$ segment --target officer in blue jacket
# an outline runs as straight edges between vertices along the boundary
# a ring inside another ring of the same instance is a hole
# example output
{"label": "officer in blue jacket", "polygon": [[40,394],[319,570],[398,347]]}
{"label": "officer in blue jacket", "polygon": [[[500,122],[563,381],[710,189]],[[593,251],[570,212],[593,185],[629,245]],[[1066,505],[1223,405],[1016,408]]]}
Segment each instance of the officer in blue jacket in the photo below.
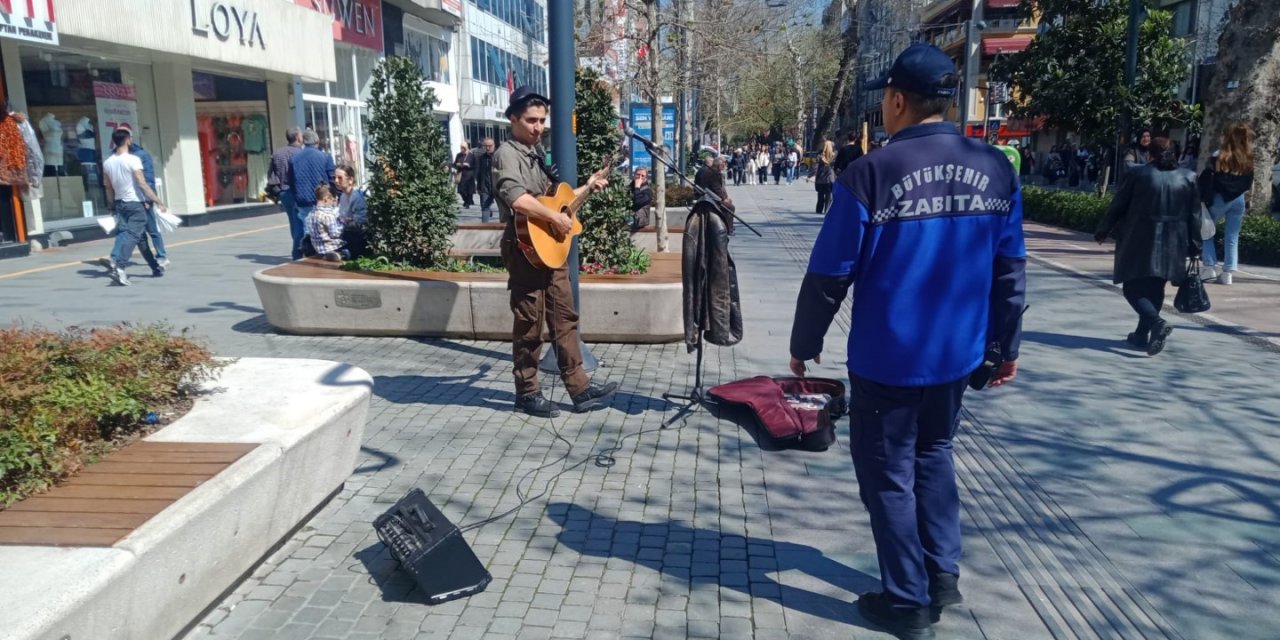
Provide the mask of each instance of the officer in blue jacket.
{"label": "officer in blue jacket", "polygon": [[832,206],[817,237],[798,299],[790,347],[792,372],[803,376],[809,359],[819,363],[825,334],[851,285],[854,289],[848,345],[851,413],[851,450],[862,500],[870,515],[884,591],[861,595],[857,606],[864,617],[905,639],[935,638],[932,626],[945,606],[962,602],[958,584],[961,549],[960,510],[951,443],[968,377],[983,363],[989,341],[998,342],[1005,359],[991,381],[997,387],[1015,378],[1025,286],[1025,256],[1019,176],[1002,153],[983,142],[965,138],[942,116],[954,99],[959,81],[952,61],[938,48],[923,43],[910,46],[869,89],[884,89],[882,107],[889,144],[849,165],[834,185]]}

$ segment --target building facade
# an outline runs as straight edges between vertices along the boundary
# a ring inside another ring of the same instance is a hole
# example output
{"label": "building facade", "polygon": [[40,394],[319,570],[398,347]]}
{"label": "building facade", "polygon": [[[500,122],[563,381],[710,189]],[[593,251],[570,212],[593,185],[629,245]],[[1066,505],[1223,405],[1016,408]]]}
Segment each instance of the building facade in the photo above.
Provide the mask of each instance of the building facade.
{"label": "building facade", "polygon": [[1037,33],[1037,20],[1022,17],[1018,0],[939,0],[926,7],[921,16],[921,39],[937,46],[953,57],[962,76],[962,94],[947,117],[961,125],[965,135],[973,137],[996,137],[1001,141],[1024,140],[1032,134],[1026,123],[1008,121],[1003,107],[1009,99],[1009,88],[1003,83],[991,81],[988,73],[991,66],[1000,56],[1019,53],[1027,48]]}
{"label": "building facade", "polygon": [[[470,145],[478,144],[485,136],[500,141],[509,137],[509,121],[502,115],[508,105],[508,97],[516,86],[531,85],[546,96],[548,92],[547,10],[544,0],[468,0],[465,4],[465,11],[460,38],[465,55],[460,93],[461,118],[464,138]],[[461,140],[454,140],[454,149]]]}
{"label": "building facade", "polygon": [[107,12],[96,0],[43,0],[52,38],[21,38],[0,31],[0,55],[4,93],[12,110],[27,114],[38,135],[43,157],[40,184],[21,191],[13,213],[21,219],[24,234],[15,243],[44,242],[95,226],[95,218],[107,210],[100,166],[114,128],[127,123],[155,159],[158,192],[178,215],[197,217],[214,209],[260,207],[271,148],[292,120],[291,88],[299,78],[313,83],[338,81],[331,17],[306,6],[278,0],[194,0],[158,3],[141,0],[115,0]]}

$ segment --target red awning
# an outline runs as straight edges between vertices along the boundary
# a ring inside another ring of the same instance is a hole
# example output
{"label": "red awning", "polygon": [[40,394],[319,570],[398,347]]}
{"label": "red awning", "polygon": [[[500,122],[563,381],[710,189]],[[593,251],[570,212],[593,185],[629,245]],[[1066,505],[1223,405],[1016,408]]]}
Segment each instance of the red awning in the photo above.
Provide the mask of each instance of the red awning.
{"label": "red awning", "polygon": [[1003,53],[1007,54],[1020,52],[1026,49],[1034,37],[1032,34],[1000,37],[984,37],[982,42],[983,52],[984,55],[994,55],[998,53]]}
{"label": "red awning", "polygon": [[1020,0],[986,0],[986,6],[995,9],[1002,9],[1017,8],[1020,4]]}

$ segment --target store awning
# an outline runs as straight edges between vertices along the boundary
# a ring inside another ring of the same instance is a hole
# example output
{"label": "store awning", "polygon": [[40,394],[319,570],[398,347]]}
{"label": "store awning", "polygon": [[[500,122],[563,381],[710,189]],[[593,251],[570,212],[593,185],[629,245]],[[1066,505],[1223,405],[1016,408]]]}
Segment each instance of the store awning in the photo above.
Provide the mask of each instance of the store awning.
{"label": "store awning", "polygon": [[0,0],[0,37],[6,37],[49,45],[58,45],[59,41],[53,4],[55,0],[28,0],[22,1]]}
{"label": "store awning", "polygon": [[1017,8],[1020,4],[1020,0],[986,0],[986,5],[988,8],[999,9]]}
{"label": "store awning", "polygon": [[983,52],[984,55],[994,55],[1000,53],[1008,54],[1021,52],[1027,48],[1035,35],[1026,34],[1028,35],[1019,35],[999,37],[984,37],[982,42]]}

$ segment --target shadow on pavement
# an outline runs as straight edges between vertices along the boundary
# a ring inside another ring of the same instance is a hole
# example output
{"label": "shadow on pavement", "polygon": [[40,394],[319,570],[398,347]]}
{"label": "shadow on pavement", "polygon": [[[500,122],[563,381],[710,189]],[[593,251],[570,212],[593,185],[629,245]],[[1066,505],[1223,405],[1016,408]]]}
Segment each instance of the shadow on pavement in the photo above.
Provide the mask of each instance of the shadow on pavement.
{"label": "shadow on pavement", "polygon": [[1142,359],[1150,357],[1122,339],[1110,339],[1079,335],[1050,333],[1034,331],[1024,331],[1022,337],[1024,341],[1033,342],[1045,345],[1070,349],[1088,349],[1122,356],[1128,358]]}
{"label": "shadow on pavement", "polygon": [[243,253],[235,255],[235,259],[247,261],[257,264],[269,266],[281,265],[290,262],[290,258],[283,256],[258,254],[254,253]]}
{"label": "shadow on pavement", "polygon": [[563,530],[556,536],[559,542],[582,555],[622,559],[688,582],[692,585],[715,585],[742,593],[746,596],[773,601],[792,611],[872,629],[878,628],[862,619],[851,599],[845,600],[779,583],[768,575],[796,570],[854,594],[880,589],[879,579],[833,560],[814,547],[760,538],[723,533],[717,530],[693,528],[679,522],[649,523],[616,520],[571,503],[557,502],[548,505],[547,514]]}
{"label": "shadow on pavement", "polygon": [[218,301],[212,302],[202,307],[191,307],[186,310],[187,313],[202,314],[226,310],[235,311],[239,311],[251,314],[263,314],[264,310],[259,307],[250,306],[230,301]]}
{"label": "shadow on pavement", "polygon": [[360,475],[371,474],[398,466],[401,462],[400,458],[394,455],[385,452],[381,450],[366,446],[361,446],[359,450],[363,453],[376,459],[376,462],[370,462],[358,467],[354,470],[352,475]]}

